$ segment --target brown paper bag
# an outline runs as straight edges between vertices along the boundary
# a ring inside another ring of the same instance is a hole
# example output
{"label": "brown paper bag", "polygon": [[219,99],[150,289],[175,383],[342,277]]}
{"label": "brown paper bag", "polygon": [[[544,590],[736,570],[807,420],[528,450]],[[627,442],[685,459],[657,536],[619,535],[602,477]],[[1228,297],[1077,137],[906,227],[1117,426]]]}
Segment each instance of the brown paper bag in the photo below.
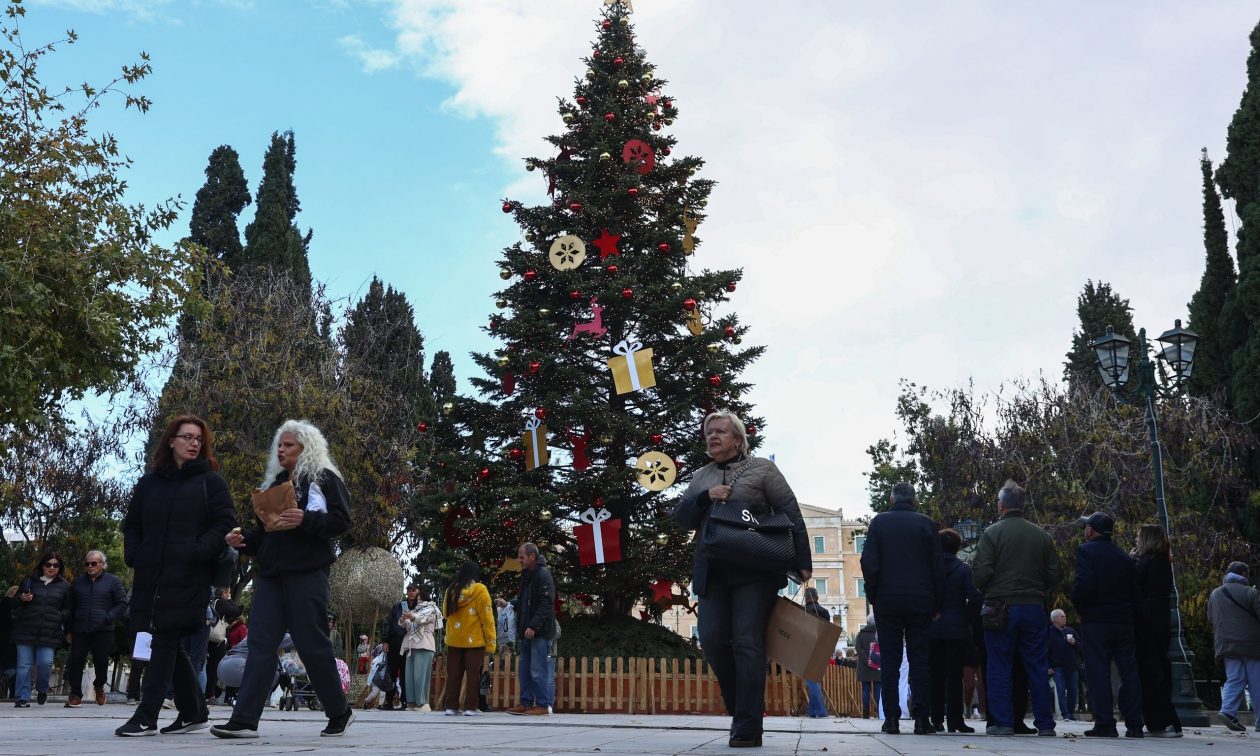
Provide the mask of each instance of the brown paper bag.
{"label": "brown paper bag", "polygon": [[263,525],[266,531],[271,531],[276,524],[281,513],[289,509],[296,508],[296,497],[293,485],[289,480],[279,485],[273,486],[265,490],[257,489],[252,493],[252,502],[255,513]]}
{"label": "brown paper bag", "polygon": [[841,628],[805,611],[803,607],[781,596],[775,603],[767,626],[766,647],[767,656],[791,672],[807,680],[818,682],[822,680],[841,634]]}

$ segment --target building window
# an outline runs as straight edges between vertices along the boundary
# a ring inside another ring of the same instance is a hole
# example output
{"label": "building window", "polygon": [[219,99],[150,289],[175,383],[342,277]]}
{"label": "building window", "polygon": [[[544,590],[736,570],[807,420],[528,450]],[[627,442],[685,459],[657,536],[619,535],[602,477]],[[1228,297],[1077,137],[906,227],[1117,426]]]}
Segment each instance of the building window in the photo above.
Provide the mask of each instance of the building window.
{"label": "building window", "polygon": [[863,552],[866,537],[864,536],[855,536],[854,541],[855,551],[859,554]]}
{"label": "building window", "polygon": [[857,596],[860,598],[866,598],[865,586],[865,582],[863,578],[857,578]]}
{"label": "building window", "polygon": [[821,595],[819,596],[828,594],[827,587],[827,578],[816,578],[814,579],[816,591]]}
{"label": "building window", "polygon": [[819,555],[825,551],[825,537],[821,535],[816,535],[814,538],[814,552]]}

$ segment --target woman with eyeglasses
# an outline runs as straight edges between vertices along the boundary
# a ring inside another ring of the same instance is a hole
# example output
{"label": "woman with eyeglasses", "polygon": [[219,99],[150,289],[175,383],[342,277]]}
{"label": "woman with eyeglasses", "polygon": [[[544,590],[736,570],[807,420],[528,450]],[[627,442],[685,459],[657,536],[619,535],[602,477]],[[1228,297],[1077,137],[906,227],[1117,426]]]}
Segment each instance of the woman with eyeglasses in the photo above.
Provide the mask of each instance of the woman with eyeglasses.
{"label": "woman with eyeglasses", "polygon": [[213,454],[213,436],[206,422],[195,415],[182,415],[170,421],[156,444],[149,471],[139,480],[133,492],[124,523],[124,560],[135,571],[131,599],[131,630],[151,633],[151,654],[143,682],[140,703],[129,721],[114,732],[123,737],[154,735],[166,691],[173,686],[178,717],[160,732],[179,735],[208,727],[208,710],[196,674],[181,639],[204,629],[207,604],[216,564],[225,547],[224,539],[236,522],[231,496]]}
{"label": "woman with eyeglasses", "polygon": [[62,643],[72,611],[72,586],[63,576],[64,562],[58,554],[50,552],[43,554],[32,574],[23,580],[18,590],[12,635],[17,654],[16,708],[28,708],[31,697],[31,669],[35,668],[35,686],[38,704],[43,705],[47,699],[54,653]]}

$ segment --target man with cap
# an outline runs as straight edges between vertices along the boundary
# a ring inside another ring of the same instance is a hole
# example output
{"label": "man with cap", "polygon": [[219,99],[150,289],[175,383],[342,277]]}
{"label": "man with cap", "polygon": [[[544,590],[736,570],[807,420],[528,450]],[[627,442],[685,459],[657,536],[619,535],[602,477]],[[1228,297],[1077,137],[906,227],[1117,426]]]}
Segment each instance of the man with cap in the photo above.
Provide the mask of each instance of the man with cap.
{"label": "man with cap", "polygon": [[1116,663],[1120,677],[1119,702],[1126,728],[1126,737],[1143,738],[1142,703],[1134,636],[1138,591],[1136,570],[1133,560],[1111,541],[1115,522],[1107,513],[1097,512],[1078,521],[1085,527],[1086,542],[1077,547],[1075,559],[1075,581],[1071,597],[1082,619],[1083,651],[1094,726],[1084,733],[1087,737],[1118,737],[1114,714],[1111,681],[1111,664]]}
{"label": "man with cap", "polygon": [[[1249,690],[1253,703],[1260,694],[1260,591],[1250,585],[1248,564],[1236,561],[1229,565],[1222,585],[1212,592],[1208,601],[1208,616],[1214,630],[1214,647],[1216,656],[1224,660],[1226,677],[1222,690],[1221,716],[1230,730],[1241,732],[1245,730],[1237,715],[1244,698],[1244,689]],[[1260,721],[1255,730],[1260,733]]]}

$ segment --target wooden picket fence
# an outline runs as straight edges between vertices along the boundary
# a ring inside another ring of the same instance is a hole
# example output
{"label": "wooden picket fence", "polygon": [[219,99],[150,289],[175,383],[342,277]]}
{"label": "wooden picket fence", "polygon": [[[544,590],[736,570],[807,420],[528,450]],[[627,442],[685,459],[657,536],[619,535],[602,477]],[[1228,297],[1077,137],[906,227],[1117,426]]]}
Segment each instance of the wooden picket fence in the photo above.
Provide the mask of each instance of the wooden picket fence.
{"label": "wooden picket fence", "polygon": [[[558,658],[556,664],[554,709],[558,712],[577,713],[677,714],[726,714],[716,678],[704,661],[684,659],[612,658]],[[797,716],[805,714],[807,694],[803,679],[771,663],[766,683],[766,712],[771,715]],[[860,714],[860,689],[854,668],[829,665],[822,684],[829,711],[835,716],[856,716]],[[520,691],[516,657],[508,650],[486,661],[492,678],[488,702],[493,709],[501,710],[518,704]],[[447,677],[445,656],[439,656],[436,660],[431,685],[431,705],[436,711],[442,708]]]}

